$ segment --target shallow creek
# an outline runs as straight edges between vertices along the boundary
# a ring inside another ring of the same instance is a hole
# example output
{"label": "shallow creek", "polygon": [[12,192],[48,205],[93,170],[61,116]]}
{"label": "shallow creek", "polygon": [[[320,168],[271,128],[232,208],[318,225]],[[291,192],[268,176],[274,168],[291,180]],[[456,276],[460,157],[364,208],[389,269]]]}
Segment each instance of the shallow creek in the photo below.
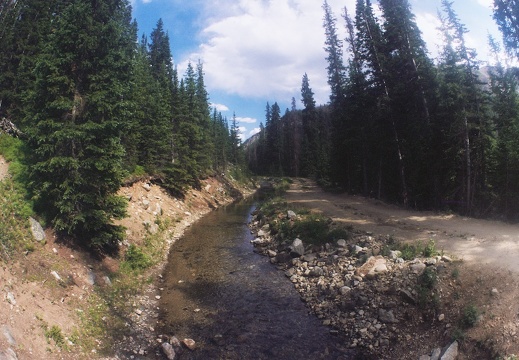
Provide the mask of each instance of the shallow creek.
{"label": "shallow creek", "polygon": [[162,325],[160,330],[162,334],[176,335],[179,339],[192,338],[198,343],[195,351],[185,350],[179,359],[350,359],[354,357],[339,350],[342,338],[330,334],[329,330],[314,316],[310,314],[293,286],[283,273],[270,264],[268,258],[255,254],[249,240],[253,239],[247,226],[254,204],[249,200],[222,208],[209,214],[192,226],[172,247],[164,274],[164,286],[160,303]]}

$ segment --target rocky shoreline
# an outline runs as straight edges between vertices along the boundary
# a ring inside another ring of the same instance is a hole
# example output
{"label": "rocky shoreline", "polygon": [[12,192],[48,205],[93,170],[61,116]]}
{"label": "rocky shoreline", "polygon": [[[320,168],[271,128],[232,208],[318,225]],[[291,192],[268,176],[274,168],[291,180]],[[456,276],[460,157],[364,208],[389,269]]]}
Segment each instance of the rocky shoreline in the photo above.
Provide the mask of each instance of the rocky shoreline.
{"label": "rocky shoreline", "polygon": [[458,343],[455,339],[456,320],[440,303],[443,293],[453,288],[453,263],[451,257],[433,254],[427,257],[418,256],[410,260],[403,260],[401,251],[389,249],[392,241],[390,237],[352,231],[350,237],[320,246],[305,244],[304,234],[295,239],[289,239],[271,227],[272,222],[283,221],[294,224],[301,216],[291,210],[268,217],[259,211],[255,213],[249,226],[256,238],[252,241],[256,252],[269,257],[272,264],[285,273],[313,314],[329,327],[331,333],[344,335],[349,341],[345,346],[359,351],[369,358],[386,359],[456,359],[458,355]]}

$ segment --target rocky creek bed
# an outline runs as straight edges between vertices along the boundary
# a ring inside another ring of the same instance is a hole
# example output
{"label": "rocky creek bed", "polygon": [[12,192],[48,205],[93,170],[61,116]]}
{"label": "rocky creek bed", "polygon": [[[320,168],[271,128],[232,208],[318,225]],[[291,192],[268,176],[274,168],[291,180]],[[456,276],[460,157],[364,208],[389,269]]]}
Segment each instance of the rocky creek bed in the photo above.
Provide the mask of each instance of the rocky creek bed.
{"label": "rocky creek bed", "polygon": [[[320,246],[305,244],[304,235],[296,239],[287,238],[272,225],[281,222],[289,227],[303,217],[291,210],[268,217],[259,211],[255,212],[249,225],[256,238],[252,241],[258,253],[268,256],[271,263],[285,274],[299,293],[302,300],[321,323],[329,328],[329,332],[339,336],[346,341],[342,345],[350,349],[357,349],[358,358],[389,359],[441,359],[472,358],[459,355],[457,338],[462,336],[464,328],[475,324],[465,324],[464,321],[477,321],[477,318],[466,320],[467,316],[444,301],[452,296],[456,297],[458,265],[449,256],[437,254],[433,248],[433,244],[429,244],[430,256],[417,256],[405,261],[400,250],[390,250],[395,245],[391,237],[350,230],[349,236]],[[476,350],[477,356],[490,356],[483,350]],[[474,354],[474,350],[465,349],[467,354]]]}

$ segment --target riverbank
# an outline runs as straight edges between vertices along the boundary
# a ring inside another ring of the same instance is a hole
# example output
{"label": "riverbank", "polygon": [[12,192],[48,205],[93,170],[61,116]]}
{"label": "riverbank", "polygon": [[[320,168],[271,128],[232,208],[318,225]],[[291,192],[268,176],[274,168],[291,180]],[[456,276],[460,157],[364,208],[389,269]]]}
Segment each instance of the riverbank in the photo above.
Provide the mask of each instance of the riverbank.
{"label": "riverbank", "polygon": [[[121,189],[120,194],[129,199],[128,216],[121,223],[127,227],[126,239],[121,245],[120,257],[98,257],[56,236],[50,228],[45,229],[45,238],[40,241],[32,240],[29,223],[20,223],[16,234],[24,248],[20,247],[8,252],[1,248],[0,282],[2,286],[2,305],[0,309],[0,358],[9,360],[42,358],[49,359],[63,359],[128,358],[163,358],[163,353],[156,354],[157,335],[154,330],[157,316],[156,300],[160,295],[161,274],[171,244],[182,235],[183,231],[207,213],[218,207],[231,203],[241,196],[247,196],[254,192],[254,186],[243,186],[229,177],[215,177],[202,180],[200,188],[191,190],[182,198],[173,198],[158,186],[146,181],[140,181]],[[0,159],[1,181],[10,194],[17,194],[10,178],[5,160]],[[4,199],[7,207],[9,201],[18,201],[16,197]]]}
{"label": "riverbank", "polygon": [[[444,235],[454,241],[473,243],[465,237],[457,237],[446,230],[446,225],[438,224],[439,219],[452,221],[448,225],[460,231],[469,220],[407,211],[404,217],[399,208],[366,199],[344,195],[324,193],[310,180],[296,179],[284,198],[266,205],[253,219],[250,226],[257,237],[253,242],[259,252],[269,257],[272,264],[285,273],[310,309],[330,330],[349,339],[344,346],[356,350],[368,359],[439,359],[435,355],[443,354],[441,359],[513,359],[517,351],[517,305],[514,300],[518,293],[519,285],[514,272],[507,268],[498,268],[488,263],[463,259],[459,252],[445,252],[441,246]],[[494,224],[495,236],[508,227]],[[500,261],[487,254],[488,262]]]}

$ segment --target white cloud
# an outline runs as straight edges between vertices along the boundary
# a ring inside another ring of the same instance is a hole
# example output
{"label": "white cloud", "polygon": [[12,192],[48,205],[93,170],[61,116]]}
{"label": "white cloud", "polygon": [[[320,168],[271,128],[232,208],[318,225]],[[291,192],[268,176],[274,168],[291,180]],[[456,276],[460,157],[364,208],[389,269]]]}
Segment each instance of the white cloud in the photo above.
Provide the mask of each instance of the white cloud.
{"label": "white cloud", "polygon": [[439,47],[442,43],[443,40],[440,37],[438,28],[442,25],[438,17],[437,13],[424,12],[422,13],[418,12],[416,15],[416,22],[419,28],[422,32],[422,37],[426,44],[429,52],[432,57],[435,58],[438,56],[439,51]]}
{"label": "white cloud", "polygon": [[262,130],[258,127],[256,128],[255,128],[250,131],[249,132],[249,137],[254,135],[260,132]]}
{"label": "white cloud", "polygon": [[[209,88],[222,90],[226,92],[242,96],[283,101],[289,101],[293,96],[299,98],[302,75],[307,72],[317,103],[324,103],[328,101],[329,88],[327,81],[324,41],[323,17],[322,2],[315,0],[278,0],[274,1],[256,0],[238,0],[231,6],[222,0],[213,0],[204,2],[206,14],[213,13],[201,35],[204,40],[200,46],[198,52],[190,55],[190,59],[193,63],[199,58],[203,59],[206,83]],[[354,0],[328,0],[337,18],[337,27],[341,32],[344,28],[342,17],[342,9],[347,3],[350,13],[354,12]]]}
{"label": "white cloud", "polygon": [[483,6],[487,8],[493,8],[493,0],[477,0],[477,4],[478,3]]}
{"label": "white cloud", "polygon": [[237,122],[244,123],[252,124],[257,122],[257,119],[248,117],[236,117]]}
{"label": "white cloud", "polygon": [[210,106],[220,112],[229,111],[229,109],[226,105],[214,103],[211,103]]}

